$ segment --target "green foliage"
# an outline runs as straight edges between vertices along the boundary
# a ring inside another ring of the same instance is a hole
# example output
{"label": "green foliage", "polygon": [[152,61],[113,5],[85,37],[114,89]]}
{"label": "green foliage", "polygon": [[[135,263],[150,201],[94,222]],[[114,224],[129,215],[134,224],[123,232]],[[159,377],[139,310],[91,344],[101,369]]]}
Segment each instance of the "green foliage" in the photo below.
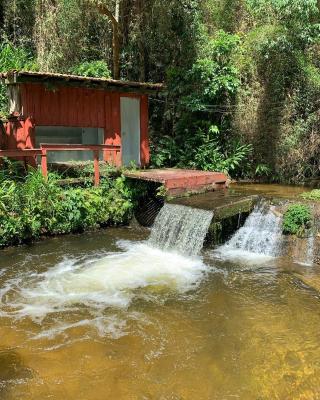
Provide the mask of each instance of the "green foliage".
{"label": "green foliage", "polygon": [[0,43],[0,72],[4,72],[15,69],[20,70],[34,70],[38,68],[32,56],[30,51],[23,47],[19,47],[15,46],[7,40],[3,39],[2,43]]}
{"label": "green foliage", "polygon": [[315,189],[309,192],[306,192],[302,194],[301,195],[302,198],[306,200],[319,201],[320,201],[320,189]]}
{"label": "green foliage", "polygon": [[121,58],[123,76],[136,80],[160,82],[165,80],[167,68],[189,69],[198,56],[198,49],[206,28],[202,25],[201,0],[171,0],[169,4],[167,0],[149,0],[148,2],[140,3],[131,2],[132,7],[126,7],[130,2],[122,2],[126,17],[125,21],[123,43]]}
{"label": "green foliage", "polygon": [[272,172],[270,167],[268,165],[262,164],[258,164],[255,169],[254,173],[255,177],[260,178],[266,178],[271,175]]}
{"label": "green foliage", "polygon": [[87,61],[80,64],[70,70],[70,73],[77,75],[89,77],[105,78],[109,78],[111,77],[111,73],[109,69],[107,64],[103,61],[101,60],[97,60],[99,61]]}
{"label": "green foliage", "polygon": [[194,135],[187,133],[184,142],[178,142],[179,137],[175,139],[167,136],[162,137],[157,146],[152,153],[152,161],[154,165],[158,167],[169,166],[174,166],[212,171],[219,171],[232,174],[237,175],[245,164],[252,150],[252,145],[244,145],[238,142],[228,142],[223,145],[224,141],[219,129],[214,125],[209,127],[206,131],[199,127]]}
{"label": "green foliage", "polygon": [[210,40],[203,50],[204,54],[204,58],[198,59],[193,65],[189,71],[185,74],[185,78],[182,83],[183,87],[182,89],[185,94],[181,99],[181,103],[188,111],[205,111],[212,106],[225,100],[225,96],[234,94],[240,82],[237,68],[233,64],[231,56],[239,41],[239,36],[227,34],[223,31],[219,31],[214,39]]}
{"label": "green foliage", "polygon": [[201,52],[203,56],[196,61],[189,70],[174,68],[168,69],[168,84],[171,96],[178,96],[178,109],[181,113],[185,112],[210,111],[211,107],[226,101],[228,97],[234,94],[240,82],[239,79],[238,71],[232,59],[232,53],[239,42],[239,37],[236,35],[230,35],[223,31],[219,31],[213,39],[203,45]]}
{"label": "green foliage", "polygon": [[300,204],[291,204],[288,208],[284,215],[283,220],[283,224],[282,228],[284,234],[296,235],[301,236],[303,235],[305,231],[311,227],[312,216],[310,208],[308,205]]}
{"label": "green foliage", "polygon": [[246,0],[249,10],[257,17],[263,19],[263,21],[276,19],[286,23],[291,24],[294,22],[304,23],[308,22],[312,18],[319,16],[319,12],[317,0]]}
{"label": "green foliage", "polygon": [[320,172],[318,131],[320,124],[318,109],[320,65],[319,51],[320,35],[320,15],[316,0],[270,0],[246,0],[246,20],[250,22],[241,35],[242,40],[235,55],[239,61],[238,67],[240,72],[241,82],[238,92],[232,120],[232,129],[238,132],[245,142],[251,142],[254,147],[254,154],[252,176],[259,165],[268,165],[268,174],[259,174],[264,179],[295,183],[318,176]]}
{"label": "green foliage", "polygon": [[[320,176],[320,138],[318,134],[320,127],[319,107],[320,87],[320,23],[319,0],[178,0],[153,0],[145,2],[120,1],[119,23],[120,27],[121,78],[142,81],[167,81],[168,94],[162,99],[150,98],[150,120],[154,166],[184,166],[202,168],[218,168],[229,171],[236,177],[267,179],[288,182],[296,182]],[[43,71],[70,72],[88,76],[109,76],[108,66],[112,66],[112,26],[109,20],[85,2],[74,0],[37,1],[31,0],[3,0],[1,17],[2,50],[5,60],[0,55],[0,69],[30,68],[26,66],[34,57]],[[0,108],[5,115],[6,94],[4,87],[0,85]],[[116,2],[109,0],[106,3],[114,13]],[[209,132],[212,126],[216,126],[220,134]]]}
{"label": "green foliage", "polygon": [[156,196],[162,198],[166,198],[168,196],[167,189],[165,186],[166,185],[163,185],[159,186],[156,192]]}
{"label": "green foliage", "polygon": [[57,176],[51,173],[47,182],[39,172],[31,170],[22,181],[0,180],[0,246],[6,246],[36,239],[43,235],[63,234],[73,232],[78,232],[112,224],[119,224],[127,222],[132,210],[132,194],[123,177],[103,181],[99,187],[76,188],[61,188],[57,183]]}
{"label": "green foliage", "polygon": [[[15,46],[7,40],[3,39],[2,44],[0,41],[0,72],[6,72],[10,70],[34,70],[38,68],[32,57],[31,53],[24,47],[17,47]],[[4,84],[0,82],[0,118],[2,114],[4,117],[8,112],[8,100],[7,95],[6,88]]]}
{"label": "green foliage", "polygon": [[168,76],[169,99],[176,104],[168,117],[173,120],[173,135],[160,136],[152,143],[152,164],[158,167],[173,166],[211,170],[222,171],[236,175],[241,175],[241,169],[248,167],[248,157],[253,149],[250,144],[241,143],[240,138],[230,137],[229,127],[229,118],[220,112],[220,104],[223,109],[233,98],[240,83],[238,71],[233,60],[233,52],[239,43],[240,39],[238,35],[232,35],[220,30],[216,33],[215,37],[202,45],[201,50],[202,58],[197,59],[189,70],[174,68],[169,69]]}

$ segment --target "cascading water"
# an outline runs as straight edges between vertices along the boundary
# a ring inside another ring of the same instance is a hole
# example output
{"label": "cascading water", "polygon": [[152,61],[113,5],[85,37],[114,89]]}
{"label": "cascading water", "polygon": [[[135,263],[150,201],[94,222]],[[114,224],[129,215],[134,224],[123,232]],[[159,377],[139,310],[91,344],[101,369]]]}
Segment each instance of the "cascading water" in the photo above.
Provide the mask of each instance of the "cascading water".
{"label": "cascading water", "polygon": [[314,254],[315,238],[313,232],[310,232],[309,236],[306,238],[296,238],[295,243],[295,249],[296,251],[294,253],[293,260],[298,263],[305,266],[312,266],[314,261]]}
{"label": "cascading water", "polygon": [[257,205],[254,210],[247,219],[244,226],[237,231],[234,235],[225,245],[220,247],[219,252],[223,253],[242,252],[246,252],[258,254],[265,256],[275,257],[281,255],[282,245],[282,217],[276,213],[274,206],[270,206],[266,203],[262,203]]}
{"label": "cascading water", "polygon": [[192,208],[180,205],[169,204],[165,204],[158,215],[152,228],[149,244],[164,250],[173,250],[185,255],[198,255],[202,248],[204,240],[213,217],[213,212],[200,209]]}
{"label": "cascading water", "polygon": [[[71,259],[65,259],[58,264],[41,273],[32,274],[28,272],[17,279],[9,280],[6,286],[0,290],[0,311],[5,315],[17,317],[30,317],[36,321],[40,321],[48,315],[74,310],[75,316],[74,324],[78,324],[76,317],[77,310],[88,307],[93,318],[86,322],[94,324],[101,322],[101,314],[104,309],[111,307],[119,309],[127,308],[143,289],[145,298],[149,296],[152,300],[158,291],[166,289],[169,293],[173,290],[179,293],[194,289],[201,280],[207,267],[199,257],[187,257],[197,255],[201,249],[213,215],[212,212],[205,211],[182,206],[165,204],[158,216],[152,228],[150,239],[142,242],[123,241],[117,242],[122,251],[106,254],[97,254],[93,257],[82,257]],[[52,328],[54,333],[71,327],[68,323],[66,327],[60,326]],[[1,298],[5,306],[1,310]]]}
{"label": "cascading water", "polygon": [[[315,252],[315,244],[316,246],[315,237],[315,232],[318,230],[313,228],[306,232],[304,237],[300,238],[301,237],[293,237],[292,240],[291,249],[292,253],[292,257],[295,262],[305,266],[312,266],[314,262]],[[316,225],[317,223],[314,216],[314,208],[311,209],[313,215],[312,220],[312,226]]]}

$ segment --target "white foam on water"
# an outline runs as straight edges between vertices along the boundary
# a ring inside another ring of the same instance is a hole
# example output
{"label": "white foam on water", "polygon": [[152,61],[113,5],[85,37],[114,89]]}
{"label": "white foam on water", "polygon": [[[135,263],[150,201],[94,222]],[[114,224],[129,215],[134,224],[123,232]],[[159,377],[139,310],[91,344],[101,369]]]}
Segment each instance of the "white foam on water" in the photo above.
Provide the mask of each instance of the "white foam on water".
{"label": "white foam on water", "polygon": [[0,306],[2,314],[17,317],[30,317],[36,321],[41,321],[46,315],[63,311],[74,311],[79,307],[87,306],[94,310],[102,310],[109,307],[124,309],[129,306],[137,294],[137,289],[154,290],[161,289],[183,293],[195,287],[201,280],[207,268],[200,258],[183,256],[179,254],[154,248],[145,243],[122,242],[121,246],[126,247],[126,251],[119,253],[112,253],[100,259],[81,261],[74,259],[65,260],[46,272],[31,277],[25,276],[8,282],[1,294],[1,301]]}
{"label": "white foam on water", "polygon": [[236,262],[249,266],[259,265],[268,263],[274,259],[274,257],[248,251],[240,249],[236,249],[226,246],[222,246],[215,251],[214,252],[214,257],[223,260],[228,260]]}
{"label": "white foam on water", "polygon": [[74,323],[65,323],[61,322],[52,327],[48,329],[43,330],[39,333],[32,337],[32,340],[40,340],[44,338],[49,340],[54,339],[58,336],[62,335],[63,337],[69,331],[75,328],[84,327],[91,327],[95,328],[99,336],[102,337],[108,336],[117,339],[125,335],[126,320],[119,319],[116,315],[111,315],[107,317],[98,317],[91,319],[85,319],[78,321]]}
{"label": "white foam on water", "polygon": [[[120,241],[118,245],[122,252],[99,255],[91,259],[81,257],[66,259],[43,273],[36,273],[21,275],[17,278],[7,281],[0,291],[0,315],[16,318],[30,318],[41,325],[41,331],[34,336],[35,340],[46,339],[50,341],[57,336],[68,337],[68,331],[79,330],[83,327],[95,328],[99,336],[119,337],[125,333],[127,314],[122,318],[113,318],[109,311],[105,313],[106,309],[124,310],[128,314],[127,309],[135,299],[162,303],[167,297],[165,292],[183,294],[197,287],[208,268],[198,256],[201,249],[213,215],[211,211],[199,210],[183,206],[165,204],[157,218],[148,241],[139,243]],[[52,317],[43,321],[48,316]]]}

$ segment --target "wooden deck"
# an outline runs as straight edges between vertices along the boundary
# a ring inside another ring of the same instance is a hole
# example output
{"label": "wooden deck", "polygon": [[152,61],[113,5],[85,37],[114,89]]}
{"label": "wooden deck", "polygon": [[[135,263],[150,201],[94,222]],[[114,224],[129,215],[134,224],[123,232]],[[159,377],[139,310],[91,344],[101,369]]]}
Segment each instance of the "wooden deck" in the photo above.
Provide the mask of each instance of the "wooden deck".
{"label": "wooden deck", "polygon": [[149,170],[129,171],[125,173],[125,176],[129,178],[159,183],[165,186],[168,194],[172,196],[180,196],[189,193],[201,193],[226,188],[228,185],[228,179],[226,175],[222,173],[195,170],[173,169],[151,169]]}

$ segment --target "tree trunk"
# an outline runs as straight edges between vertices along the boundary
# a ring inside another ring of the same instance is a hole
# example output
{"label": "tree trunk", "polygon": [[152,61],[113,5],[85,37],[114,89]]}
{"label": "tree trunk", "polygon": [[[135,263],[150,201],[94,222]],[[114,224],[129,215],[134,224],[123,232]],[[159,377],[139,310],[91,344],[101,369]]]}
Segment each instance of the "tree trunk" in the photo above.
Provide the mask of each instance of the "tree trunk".
{"label": "tree trunk", "polygon": [[115,21],[117,21],[113,23],[113,75],[116,80],[120,79],[120,36],[119,27],[120,29],[119,22],[119,21],[120,0],[116,0],[115,17]]}
{"label": "tree trunk", "polygon": [[103,4],[90,1],[90,4],[95,6],[98,9],[99,13],[108,17],[112,24],[113,30],[113,38],[112,42],[113,52],[113,77],[116,81],[120,79],[120,31],[119,16],[120,0],[116,0],[115,15],[114,15],[107,6]]}
{"label": "tree trunk", "polygon": [[144,33],[143,28],[145,23],[144,18],[145,20],[145,4],[144,0],[137,0],[136,5],[136,13],[139,25],[139,36],[137,42],[137,43],[139,50],[139,80],[143,82],[147,81],[146,80],[146,67],[145,46]]}

